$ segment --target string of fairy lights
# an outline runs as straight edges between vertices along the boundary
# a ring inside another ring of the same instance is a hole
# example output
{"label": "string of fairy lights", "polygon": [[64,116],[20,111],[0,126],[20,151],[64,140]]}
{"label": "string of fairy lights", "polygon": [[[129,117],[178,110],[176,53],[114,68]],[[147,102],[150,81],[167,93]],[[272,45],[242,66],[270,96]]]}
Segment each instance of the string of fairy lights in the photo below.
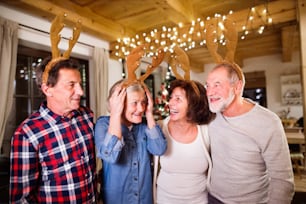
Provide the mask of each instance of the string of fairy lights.
{"label": "string of fairy lights", "polygon": [[[233,14],[233,11],[229,11],[228,15],[222,15],[217,13],[212,17],[207,17],[205,21],[199,18],[186,25],[180,23],[173,27],[162,26],[161,28],[155,28],[148,32],[139,33],[132,37],[125,37],[118,39],[114,46],[114,55],[120,60],[124,59],[129,54],[131,50],[139,45],[143,44],[147,44],[146,56],[151,57],[155,55],[158,48],[163,47],[165,51],[170,51],[172,54],[174,46],[179,46],[186,51],[199,47],[206,46],[206,25],[212,21],[217,21],[214,32],[218,33],[214,42],[224,46],[227,43],[223,33],[224,29],[224,20],[229,16]],[[244,24],[240,30],[240,39],[242,40],[246,39],[247,35],[255,31],[252,23],[256,20],[260,20],[261,24],[257,30],[258,34],[262,34],[265,28],[272,24],[272,18],[268,10],[268,4],[266,4],[264,8],[258,9],[255,7],[250,8]]]}

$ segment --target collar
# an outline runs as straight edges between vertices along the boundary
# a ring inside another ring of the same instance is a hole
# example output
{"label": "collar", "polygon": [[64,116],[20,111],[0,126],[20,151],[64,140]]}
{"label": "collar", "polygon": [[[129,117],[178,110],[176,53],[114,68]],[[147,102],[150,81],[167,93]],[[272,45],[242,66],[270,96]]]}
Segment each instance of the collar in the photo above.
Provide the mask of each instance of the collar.
{"label": "collar", "polygon": [[74,118],[75,118],[81,114],[81,110],[79,109],[70,111],[68,114],[63,115],[59,115],[55,113],[47,107],[47,101],[44,101],[41,105],[39,111],[42,117],[49,121],[50,123],[54,123],[55,124],[64,121],[68,121],[73,119]]}

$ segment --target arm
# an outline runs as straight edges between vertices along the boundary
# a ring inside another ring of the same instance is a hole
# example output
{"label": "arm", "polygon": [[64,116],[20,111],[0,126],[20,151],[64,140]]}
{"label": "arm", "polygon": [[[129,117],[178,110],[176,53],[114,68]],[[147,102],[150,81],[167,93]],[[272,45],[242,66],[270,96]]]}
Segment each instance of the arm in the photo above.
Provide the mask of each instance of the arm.
{"label": "arm", "polygon": [[97,152],[97,157],[109,162],[114,163],[118,160],[121,151],[123,146],[123,141],[121,129],[121,117],[124,106],[124,100],[126,96],[126,92],[124,87],[120,83],[115,89],[108,101],[109,105],[110,116],[109,119],[106,117],[102,117],[98,119],[95,128],[95,141]]}
{"label": "arm", "polygon": [[167,148],[167,141],[159,125],[155,125],[154,127],[150,129],[148,128],[145,129],[145,133],[147,137],[147,148],[148,150],[151,154],[161,156],[159,155],[163,155]]}
{"label": "arm", "polygon": [[[95,143],[97,151],[97,157],[100,158],[105,161],[112,163],[114,163],[118,161],[121,151],[124,145],[123,138],[120,138],[115,135],[112,135],[108,132],[109,128],[109,120],[110,120],[107,116],[103,116],[98,119],[95,126],[95,130],[94,135],[95,139]],[[120,130],[121,132],[121,128],[120,126]]]}
{"label": "arm", "polygon": [[146,116],[147,123],[147,127],[145,130],[145,135],[146,133],[148,139],[147,142],[147,147],[149,152],[154,155],[162,155],[166,150],[167,146],[167,142],[163,133],[159,125],[156,125],[156,124],[153,113],[153,105],[154,105],[152,96],[149,90],[145,84],[143,85],[148,100],[145,114]]}
{"label": "arm", "polygon": [[28,139],[26,133],[20,132],[17,130],[14,135],[12,139],[11,153],[10,160],[11,164],[10,173],[10,203],[38,203],[36,196],[38,192],[37,185],[38,187],[38,177],[40,176],[39,167],[39,162],[38,153]]}
{"label": "arm", "polygon": [[294,182],[292,166],[290,156],[288,145],[284,131],[280,121],[278,121],[271,126],[274,128],[270,140],[267,142],[265,150],[263,154],[266,164],[270,178],[269,197],[269,203],[286,203],[290,204],[294,193]]}

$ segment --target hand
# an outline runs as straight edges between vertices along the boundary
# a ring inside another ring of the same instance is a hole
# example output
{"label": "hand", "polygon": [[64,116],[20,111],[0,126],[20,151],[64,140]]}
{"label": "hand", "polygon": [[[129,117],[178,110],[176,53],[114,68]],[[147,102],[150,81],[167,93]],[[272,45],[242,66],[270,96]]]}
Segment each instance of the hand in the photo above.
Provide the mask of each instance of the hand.
{"label": "hand", "polygon": [[114,116],[121,116],[122,113],[124,108],[124,103],[126,95],[126,88],[123,87],[121,83],[120,86],[119,84],[115,89],[115,90],[109,100],[109,106],[110,114]]}
{"label": "hand", "polygon": [[150,129],[155,126],[155,121],[153,113],[153,108],[154,102],[151,94],[149,90],[145,84],[143,85],[147,98],[147,105],[145,114],[146,116],[148,128]]}
{"label": "hand", "polygon": [[114,135],[118,137],[118,139],[121,139],[122,137],[121,126],[121,116],[124,109],[124,103],[126,95],[126,88],[124,88],[122,84],[120,84],[116,86],[114,91],[109,99],[109,103],[110,119],[108,130],[109,134]]}
{"label": "hand", "polygon": [[146,112],[146,116],[149,114],[153,115],[153,107],[154,105],[153,98],[148,88],[144,83],[143,85],[147,98],[147,103]]}

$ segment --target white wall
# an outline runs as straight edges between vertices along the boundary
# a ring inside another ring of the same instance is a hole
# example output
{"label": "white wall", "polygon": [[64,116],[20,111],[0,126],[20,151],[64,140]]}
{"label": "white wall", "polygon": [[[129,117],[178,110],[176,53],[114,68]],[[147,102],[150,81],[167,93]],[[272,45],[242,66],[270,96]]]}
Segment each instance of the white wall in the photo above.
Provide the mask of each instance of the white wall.
{"label": "white wall", "polygon": [[300,74],[300,62],[299,53],[294,53],[291,62],[283,63],[280,55],[267,56],[258,58],[249,59],[244,61],[245,66],[243,68],[244,72],[249,72],[254,71],[265,70],[266,75],[267,97],[268,108],[273,111],[277,113],[290,107],[289,117],[293,117],[298,118],[303,115],[303,110],[302,105],[285,106],[281,104],[281,89],[280,76],[290,74]]}
{"label": "white wall", "polygon": [[[291,62],[283,63],[280,55],[274,55],[261,57],[251,58],[244,60],[243,64],[244,64],[242,68],[244,72],[265,71],[266,79],[266,85],[267,101],[268,109],[278,114],[280,111],[285,110],[290,107],[289,117],[294,117],[298,119],[303,116],[303,109],[302,105],[287,106],[281,105],[281,89],[280,76],[288,74],[295,74],[300,73],[300,62],[299,53],[295,51]],[[199,81],[204,84],[208,73],[214,65],[213,64],[205,65],[205,71],[201,73],[192,73],[191,78]]]}

